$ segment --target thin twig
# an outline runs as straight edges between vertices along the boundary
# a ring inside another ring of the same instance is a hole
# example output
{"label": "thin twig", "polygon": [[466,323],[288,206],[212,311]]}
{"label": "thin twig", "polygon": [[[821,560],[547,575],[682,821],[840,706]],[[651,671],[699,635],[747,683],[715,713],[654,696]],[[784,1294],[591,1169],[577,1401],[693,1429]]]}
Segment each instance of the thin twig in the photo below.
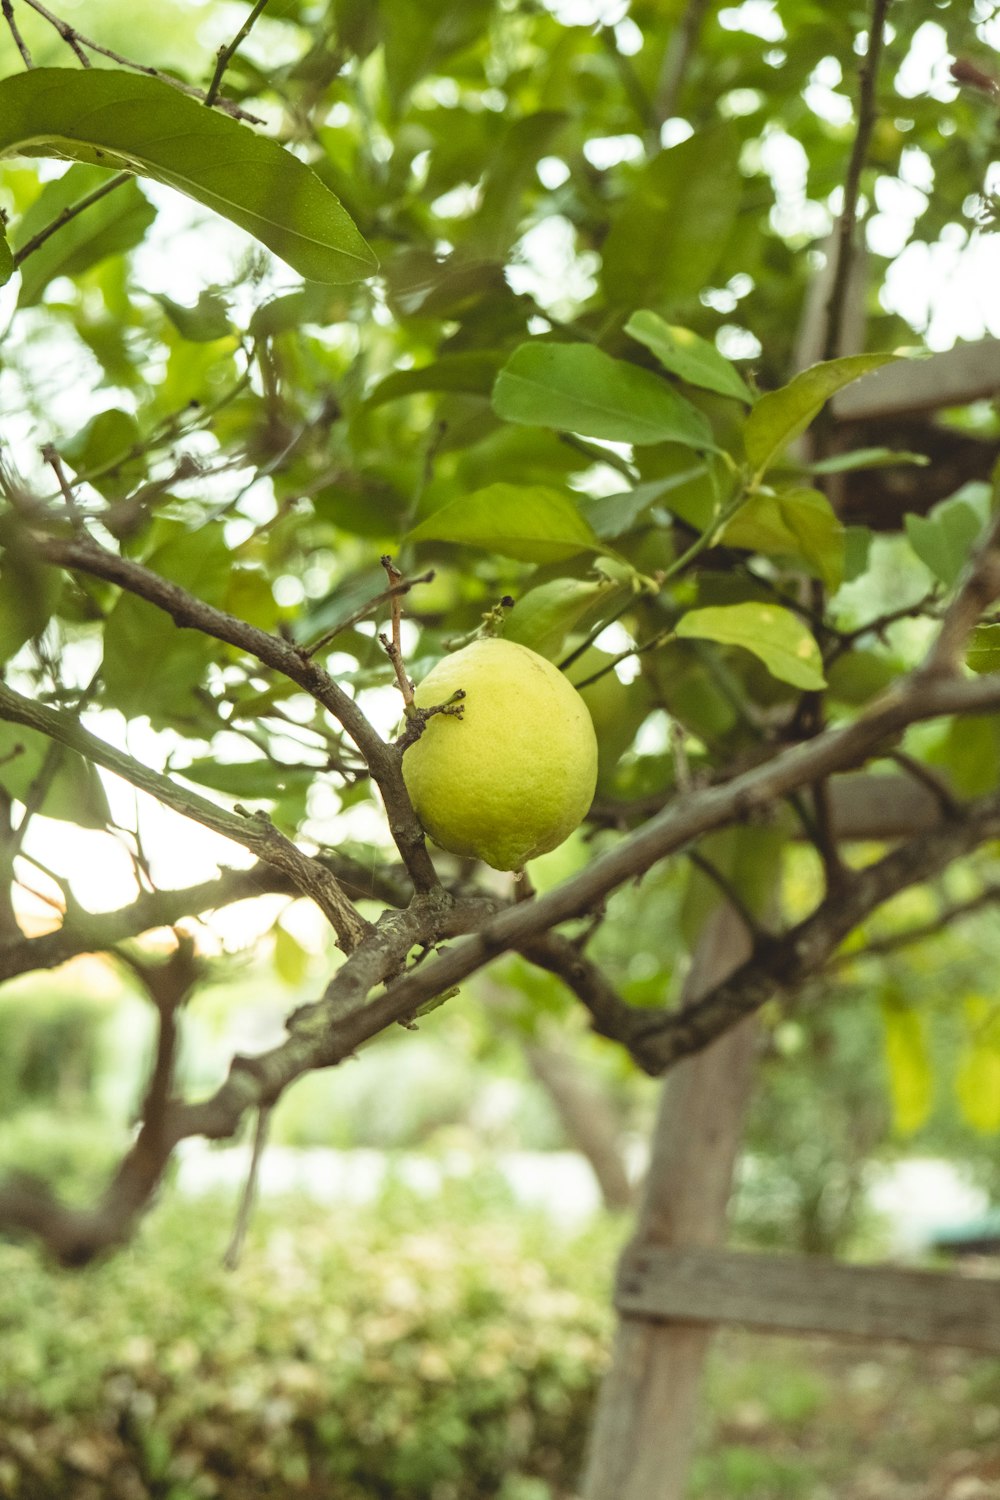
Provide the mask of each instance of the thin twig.
{"label": "thin twig", "polygon": [[675,717],[668,716],[668,733],[677,789],[683,796],[692,790],[692,776],[686,748],[686,730]]}
{"label": "thin twig", "polygon": [[859,86],[857,127],[844,184],[843,203],[838,226],[831,288],[825,310],[825,334],[822,344],[822,360],[833,359],[839,352],[853,255],[861,177],[866,161],[876,115],[876,93],[878,73],[884,38],[885,20],[891,0],[873,0],[867,50],[859,66]]}
{"label": "thin twig", "polygon": [[842,887],[849,875],[849,870],[842,860],[834,831],[830,802],[829,779],[822,779],[811,788],[816,835],[814,845],[822,863],[827,892],[830,896]]}
{"label": "thin twig", "polygon": [[440,884],[426,848],[424,834],[407,795],[401,769],[401,750],[383,740],[354,700],[320,667],[302,654],[296,646],[211,605],[131,559],[118,555],[90,540],[40,536],[34,542],[38,556],[51,563],[106,579],[147,600],[169,615],[180,626],[192,628],[241,649],[300,685],[340,722],[362,754],[385,802],[391,832],[417,890],[427,891]]}
{"label": "thin twig", "polygon": [[942,932],[953,923],[988,906],[1000,904],[1000,885],[990,885],[975,896],[964,901],[944,906],[933,920],[910,927],[870,942],[862,947],[836,954],[830,962],[830,967],[837,969],[847,967],[857,961],[882,957],[927,939],[940,940]]}
{"label": "thin twig", "polygon": [[223,1258],[223,1268],[232,1271],[238,1267],[256,1200],[259,1180],[259,1170],[264,1148],[266,1144],[269,1124],[273,1103],[259,1105],[249,1167],[231,1239]]}
{"label": "thin twig", "polygon": [[314,642],[301,648],[301,653],[304,657],[311,658],[338,635],[371,616],[383,604],[398,596],[406,595],[414,586],[434,581],[435,572],[432,568],[425,572],[409,579],[404,579],[376,595],[345,620],[323,634]]}
{"label": "thin twig", "polygon": [[216,101],[224,74],[232,58],[269,2],[269,0],[258,0],[249,16],[230,43],[218,48],[216,66],[204,99],[205,105],[211,107]]}
{"label": "thin twig", "polygon": [[688,0],[688,4],[678,25],[672,30],[662,62],[655,92],[653,115],[656,128],[655,146],[659,146],[659,132],[663,124],[676,113],[681,89],[711,0]]}
{"label": "thin twig", "polygon": [[943,816],[947,818],[958,816],[960,812],[960,805],[951,789],[940,775],[908,753],[898,749],[889,749],[886,756],[897,764],[909,775],[929,791],[937,803]]}
{"label": "thin twig", "polygon": [[67,223],[132,178],[133,174],[127,170],[116,174],[73,204],[66,207],[51,221],[21,246],[14,255],[14,264],[17,268],[34,252]]}
{"label": "thin twig", "polygon": [[389,555],[383,555],[380,560],[389,581],[389,590],[391,605],[391,640],[383,633],[379,633],[379,640],[386,652],[394,669],[397,685],[403,697],[405,707],[409,708],[413,704],[414,687],[406,672],[402,654],[401,635],[401,612],[399,587],[403,575],[398,571]]}
{"label": "thin twig", "polygon": [[63,468],[61,457],[54,445],[47,443],[41,448],[41,457],[53,469],[63,497],[70,522],[76,530],[82,529],[83,522],[73,492]]}
{"label": "thin twig", "polygon": [[620,50],[614,25],[599,25],[596,29],[597,38],[602,43],[618,74],[624,92],[642,125],[651,138],[658,137],[658,129],[661,122],[656,117],[653,103],[643,82],[632,63],[631,58]]}
{"label": "thin twig", "polygon": [[734,884],[725,873],[721,870],[695,846],[685,851],[688,862],[714,884],[723,897],[733,908],[745,925],[752,942],[756,945],[768,937],[761,925]]}
{"label": "thin twig", "polygon": [[34,66],[31,54],[20,32],[13,15],[12,0],[0,0],[0,8],[20,54],[27,68],[31,70]]}
{"label": "thin twig", "polygon": [[285,837],[263,813],[229,812],[193,792],[181,788],[168,777],[155,772],[87,731],[75,716],[35,703],[0,683],[0,719],[30,727],[122,777],[132,785],[151,794],[168,807],[253,851],[262,859],[287,873],[301,892],[314,900],[334,927],[340,946],[349,953],[369,934],[370,926],[347,898],[334,875],[317,860],[303,853],[293,842]]}
{"label": "thin twig", "polygon": [[69,46],[84,68],[90,68],[92,65],[82,49],[82,38],[75,28],[49,10],[38,0],[26,0],[27,4],[52,25],[65,43]]}
{"label": "thin twig", "polygon": [[[85,67],[92,67],[85,51],[92,52],[122,66],[158,80],[181,92],[201,101],[205,100],[205,91],[153,66],[140,63],[98,42],[67,23],[50,10],[41,0],[23,0],[52,26]],[[264,124],[262,118],[251,114],[228,100],[220,99],[215,103],[233,117],[257,124]]]}
{"label": "thin twig", "polygon": [[[836,630],[827,622],[823,622],[823,628],[835,637],[834,645],[826,659],[829,666],[857,641],[871,634],[884,641],[886,630],[893,624],[904,619],[918,617],[931,614],[942,596],[939,586],[935,585],[920,600],[890,610],[859,626],[846,630]],[[796,605],[789,599],[784,599],[787,606],[794,609]],[[759,582],[764,582],[754,572],[753,576]]]}

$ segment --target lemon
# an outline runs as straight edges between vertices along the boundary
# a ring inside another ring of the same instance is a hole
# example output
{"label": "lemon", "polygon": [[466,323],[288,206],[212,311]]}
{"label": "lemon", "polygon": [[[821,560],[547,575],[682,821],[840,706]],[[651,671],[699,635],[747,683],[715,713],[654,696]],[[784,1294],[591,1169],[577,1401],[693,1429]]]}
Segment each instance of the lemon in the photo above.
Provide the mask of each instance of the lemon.
{"label": "lemon", "polygon": [[580,824],[592,801],[596,784],[597,742],[591,717],[580,695],[554,665],[525,646],[499,639],[481,639],[441,661],[416,688],[415,703],[422,708],[444,703],[459,689],[464,691],[462,718],[439,713],[428,720],[420,739],[403,753],[403,776],[419,819],[435,843],[453,853],[478,857],[499,870],[520,870],[527,860],[555,848]]}

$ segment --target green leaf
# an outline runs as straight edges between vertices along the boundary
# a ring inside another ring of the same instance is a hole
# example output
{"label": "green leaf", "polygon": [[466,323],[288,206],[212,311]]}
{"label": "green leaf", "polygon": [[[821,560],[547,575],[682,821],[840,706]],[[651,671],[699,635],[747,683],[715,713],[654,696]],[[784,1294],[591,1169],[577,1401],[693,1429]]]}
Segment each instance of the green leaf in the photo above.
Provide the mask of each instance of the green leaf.
{"label": "green leaf", "polygon": [[61,589],[63,575],[56,569],[42,564],[21,542],[12,522],[6,517],[0,534],[0,663],[10,659],[26,643],[44,630],[55,608]]}
{"label": "green leaf", "polygon": [[933,1100],[933,1073],[924,1018],[916,1009],[893,998],[883,1004],[884,1043],[895,1126],[900,1135],[913,1134],[928,1118]]}
{"label": "green leaf", "polygon": [[[154,727],[182,728],[186,723],[199,721],[198,706],[192,694],[202,681],[208,665],[220,647],[197,629],[178,627],[168,614],[133,594],[123,593],[108,615],[104,633],[103,676],[107,701],[128,717],[147,715]],[[161,545],[144,563],[158,575],[177,583],[208,603],[222,604],[228,583],[230,556],[223,539],[221,524],[184,533]]]}
{"label": "green leaf", "polygon": [[103,828],[112,820],[103,785],[96,769],[80,755],[57,745],[45,735],[21,725],[0,721],[0,785],[9,796],[25,803],[32,795],[36,782],[44,769],[47,786],[36,811],[44,816],[88,827]]}
{"label": "green leaf", "polygon": [[860,707],[882,692],[904,674],[905,668],[902,663],[872,650],[856,647],[836,658],[827,669],[830,696],[838,702]]}
{"label": "green leaf", "polygon": [[956,1070],[955,1083],[956,1093],[962,1115],[972,1128],[984,1134],[1000,1133],[1000,1009],[995,1002],[980,996],[970,996],[965,1002],[966,1039]]}
{"label": "green leaf", "polygon": [[678,305],[693,299],[705,287],[724,250],[738,213],[742,181],[738,164],[740,140],[732,126],[728,124],[698,133],[670,149],[658,152],[635,178],[631,192],[613,218],[611,228],[602,245],[602,283],[609,302],[623,307],[648,302]]}
{"label": "green leaf", "polygon": [[758,657],[775,677],[805,690],[818,690],[825,686],[821,655],[815,639],[802,622],[789,610],[768,604],[746,602],[732,605],[712,606],[688,611],[678,622],[676,633],[678,637],[711,640],[721,644],[743,647]]}
{"label": "green leaf", "polygon": [[327,284],[307,281],[300,289],[270,299],[256,308],[249,322],[248,331],[255,338],[271,337],[300,328],[310,323],[326,325],[344,320],[348,312],[346,295]]}
{"label": "green leaf", "polygon": [[78,474],[93,475],[91,482],[106,498],[119,498],[128,494],[146,479],[148,471],[146,456],[141,450],[142,436],[138,423],[133,415],[118,408],[110,408],[95,415],[83,428],[59,445],[60,455],[70,463]]}
{"label": "green leaf", "polygon": [[869,528],[861,525],[845,526],[844,582],[851,582],[865,573],[868,569],[873,533]]}
{"label": "green leaf", "polygon": [[606,539],[615,539],[630,531],[650,507],[680,485],[705,474],[705,463],[700,462],[690,465],[678,475],[638,485],[632,490],[605,496],[581,498],[580,509],[599,537]]}
{"label": "green leaf", "polygon": [[378,383],[367,398],[366,405],[371,408],[415,393],[457,391],[488,395],[496,378],[499,356],[478,351],[447,356],[416,369],[395,371]]}
{"label": "green leaf", "polygon": [[930,464],[930,458],[925,454],[901,450],[894,450],[883,447],[865,447],[839,454],[835,454],[802,467],[811,474],[826,475],[903,465],[926,466]]}
{"label": "green leaf", "polygon": [[274,963],[276,972],[284,984],[290,988],[295,989],[302,985],[307,978],[310,964],[310,954],[279,921],[274,927]]}
{"label": "green leaf", "polygon": [[652,352],[663,367],[687,383],[751,405],[755,398],[732,363],[709,342],[684,327],[670,325],[653,311],[643,310],[633,315],[625,325],[625,332]]}
{"label": "green leaf", "polygon": [[537,161],[551,150],[554,139],[568,117],[561,111],[544,110],[515,119],[507,129],[486,169],[481,188],[479,205],[462,239],[463,252],[502,262],[520,227],[523,194],[534,180]]}
{"label": "green leaf", "polygon": [[562,578],[550,581],[530,590],[517,601],[505,624],[504,637],[527,647],[555,661],[561,654],[566,636],[611,599],[621,597],[621,585],[611,579],[589,580]]}
{"label": "green leaf", "polygon": [[834,393],[863,375],[897,358],[894,354],[861,354],[841,358],[814,365],[795,376],[789,384],[760,398],[749,415],[744,428],[744,444],[747,457],[758,480],[781,454],[791,441],[809,426],[824,404]]}
{"label": "green leaf", "polygon": [[725,527],[720,538],[723,544],[771,555],[801,558],[830,590],[838,589],[843,577],[845,546],[844,529],[826,497],[820,492],[810,489],[793,489],[772,494],[760,492],[752,496]]}
{"label": "green leaf", "polygon": [[928,517],[908,513],[905,518],[906,536],[913,550],[940,582],[949,588],[955,584],[968,560],[982,529],[982,522],[974,507],[965,500],[954,498],[936,506]]}
{"label": "green leaf", "polygon": [[995,789],[1000,771],[1000,719],[995,715],[957,715],[948,725],[942,740],[927,752],[930,760],[946,769],[949,782],[960,795],[970,797],[983,795]]}
{"label": "green leaf", "polygon": [[376,268],[376,259],[336,197],[305,164],[272,140],[197,102],[161,81],[120,70],[37,68],[0,81],[0,154],[60,156],[115,170],[128,169],[179,190],[250,233],[304,276],[320,282],[351,282],[368,277]]}
{"label": "green leaf", "polygon": [[232,332],[226,303],[216,290],[204,289],[193,306],[186,306],[161,293],[153,293],[153,298],[162,308],[171,322],[184,339],[194,342],[210,342],[225,337]]}
{"label": "green leaf", "polygon": [[567,493],[541,485],[527,486],[497,483],[451,502],[427,518],[408,535],[411,541],[439,540],[478,547],[521,561],[540,563],[561,561],[584,552],[604,552],[608,550],[594,533]]}
{"label": "green leaf", "polygon": [[6,285],[14,273],[15,268],[12,251],[4,231],[4,226],[0,222],[0,286]]}
{"label": "green leaf", "polygon": [[390,97],[396,110],[401,110],[410,89],[433,64],[481,38],[488,21],[494,0],[393,0],[392,4],[381,4],[378,9],[383,34],[385,71]]}
{"label": "green leaf", "polygon": [[[105,259],[139,245],[157,212],[132,179],[68,219],[58,230],[22,260],[18,307],[36,306],[49,283],[58,276],[76,276]],[[78,163],[46,187],[19,221],[11,238],[15,250],[21,250],[38,232],[48,227],[92,192],[109,182],[114,174],[104,168]],[[2,103],[4,85],[0,82],[0,130],[3,124]]]}
{"label": "green leaf", "polygon": [[235,798],[276,800],[292,791],[299,792],[309,787],[315,779],[318,771],[304,767],[288,767],[277,765],[268,760],[222,763],[213,758],[195,759],[190,764],[176,770],[177,775]]}
{"label": "green leaf", "polygon": [[966,660],[969,667],[977,673],[985,673],[1000,670],[1000,624],[990,624],[976,627],[972,634]]}
{"label": "green leaf", "polygon": [[577,433],[589,437],[640,445],[671,441],[695,448],[713,448],[711,430],[704,415],[655,375],[625,361],[614,359],[590,344],[564,344],[536,341],[520,345],[498,375],[492,396],[495,413],[507,421]]}

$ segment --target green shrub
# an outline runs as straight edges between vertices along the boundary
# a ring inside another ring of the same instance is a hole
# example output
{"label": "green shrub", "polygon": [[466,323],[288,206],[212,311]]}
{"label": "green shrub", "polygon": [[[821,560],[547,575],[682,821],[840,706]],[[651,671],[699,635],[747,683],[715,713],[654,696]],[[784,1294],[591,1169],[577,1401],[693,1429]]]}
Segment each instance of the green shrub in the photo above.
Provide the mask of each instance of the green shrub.
{"label": "green shrub", "polygon": [[23,1110],[7,1119],[0,1118],[0,1179],[8,1173],[32,1175],[39,1178],[60,1195],[81,1202],[89,1201],[101,1188],[120,1157],[125,1143],[122,1133],[103,1117],[73,1112],[64,1114],[34,1108]]}
{"label": "green shrub", "polygon": [[183,1500],[308,1496],[330,1500],[546,1500],[567,1494],[575,1479],[610,1321],[605,1292],[613,1250],[606,1230],[569,1240],[501,1205],[490,1187],[487,1207],[462,1188],[435,1200],[432,1226],[423,1202],[391,1188],[376,1209],[324,1211],[292,1204],[269,1208],[255,1227],[240,1270],[227,1274],[219,1265],[229,1228],[230,1205],[172,1200],[153,1216],[136,1246],[80,1275],[51,1272],[28,1248],[0,1245],[0,1495],[32,1500],[114,1500],[115,1495]]}
{"label": "green shrub", "polygon": [[49,1100],[68,1107],[77,1106],[93,1092],[102,1057],[102,1032],[107,1016],[107,1007],[90,996],[64,993],[33,981],[30,991],[27,983],[9,986],[0,1000],[0,1116],[27,1106]]}

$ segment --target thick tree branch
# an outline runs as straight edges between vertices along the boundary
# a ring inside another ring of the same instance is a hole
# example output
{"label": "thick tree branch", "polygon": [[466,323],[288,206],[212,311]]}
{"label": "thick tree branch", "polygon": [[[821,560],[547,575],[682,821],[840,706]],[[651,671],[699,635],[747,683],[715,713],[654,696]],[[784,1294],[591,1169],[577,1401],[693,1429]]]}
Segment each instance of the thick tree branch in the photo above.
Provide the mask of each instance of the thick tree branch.
{"label": "thick tree branch", "polygon": [[393,836],[417,890],[428,890],[438,882],[402,778],[400,751],[383,740],[351,697],[299,647],[243,621],[200,600],[176,584],[86,538],[68,539],[38,535],[33,542],[39,556],[55,565],[101,577],[146,600],[167,613],[179,627],[193,628],[236,647],[295,681],[342,725],[363,757],[382,796]]}
{"label": "thick tree branch", "polygon": [[359,1017],[373,1006],[368,1035],[374,1035],[399,1016],[386,1015],[378,1001],[365,1004],[372,988],[401,971],[411,950],[475,928],[495,907],[495,903],[477,899],[459,903],[439,891],[416,897],[407,911],[383,913],[372,936],[337,971],[322,1002],[303,1007],[289,1018],[287,1041],[256,1058],[235,1057],[228,1077],[210,1098],[194,1105],[171,1099],[151,1124],[147,1121],[96,1206],[82,1210],[59,1202],[45,1185],[21,1174],[0,1185],[0,1229],[37,1238],[65,1265],[81,1266],[130,1238],[136,1222],[153,1199],[176,1142],[194,1134],[219,1139],[233,1135],[247,1109],[269,1109],[291,1083],[307,1072],[332,1064],[351,1054],[367,1028]]}
{"label": "thick tree branch", "polygon": [[331,923],[344,950],[351,951],[370,932],[370,926],[358,913],[329,869],[317,860],[303,853],[261,813],[241,816],[225,811],[196,793],[179,788],[170,778],[150,769],[87,731],[75,717],[35,703],[0,683],[0,718],[35,729],[156,797],[161,803],[242,845],[287,874],[301,892],[313,898]]}

